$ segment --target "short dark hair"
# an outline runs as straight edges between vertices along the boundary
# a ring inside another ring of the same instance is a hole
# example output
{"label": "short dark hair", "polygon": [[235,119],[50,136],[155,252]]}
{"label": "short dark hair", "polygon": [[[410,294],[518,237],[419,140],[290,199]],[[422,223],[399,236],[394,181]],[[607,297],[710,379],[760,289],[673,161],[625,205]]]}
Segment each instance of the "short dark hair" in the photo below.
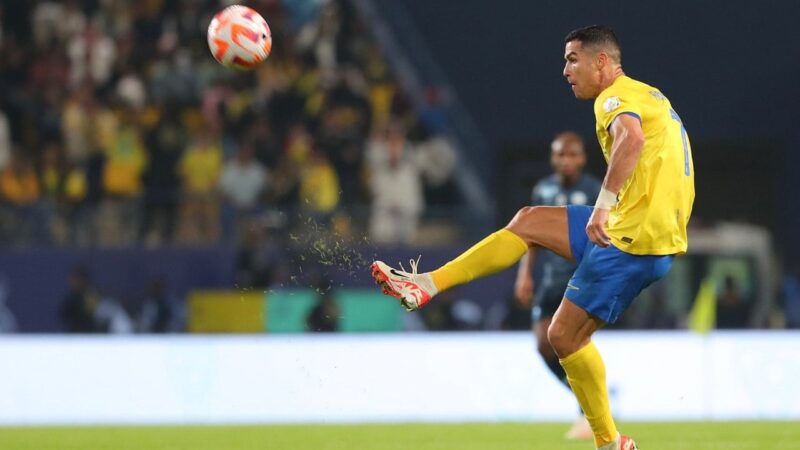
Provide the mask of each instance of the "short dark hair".
{"label": "short dark hair", "polygon": [[616,62],[621,64],[621,46],[617,37],[613,30],[609,27],[604,25],[593,25],[584,27],[571,31],[565,38],[565,44],[576,40],[581,42],[586,47],[591,46],[604,49],[608,52],[609,56],[616,60]]}

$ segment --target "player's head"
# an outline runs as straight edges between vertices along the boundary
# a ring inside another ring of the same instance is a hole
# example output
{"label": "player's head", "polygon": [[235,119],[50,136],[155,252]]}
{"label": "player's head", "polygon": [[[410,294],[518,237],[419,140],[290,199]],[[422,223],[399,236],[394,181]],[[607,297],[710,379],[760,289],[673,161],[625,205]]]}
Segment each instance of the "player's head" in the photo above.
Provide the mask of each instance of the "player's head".
{"label": "player's head", "polygon": [[560,176],[567,179],[575,179],[580,175],[586,163],[586,158],[583,139],[577,133],[570,131],[566,131],[556,135],[551,144],[551,164],[556,173]]}
{"label": "player's head", "polygon": [[565,58],[566,62],[563,73],[572,87],[575,96],[580,99],[589,99],[596,98],[605,87],[613,80],[613,76],[617,70],[621,69],[621,49],[618,39],[611,28],[601,25],[593,25],[572,31],[565,37]]}

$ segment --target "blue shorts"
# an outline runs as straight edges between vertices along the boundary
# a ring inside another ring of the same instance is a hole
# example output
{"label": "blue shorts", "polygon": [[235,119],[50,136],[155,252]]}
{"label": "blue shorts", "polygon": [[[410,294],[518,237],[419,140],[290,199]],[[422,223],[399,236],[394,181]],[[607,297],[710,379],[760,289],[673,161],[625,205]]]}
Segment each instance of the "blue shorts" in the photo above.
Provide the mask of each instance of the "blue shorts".
{"label": "blue shorts", "polygon": [[591,314],[608,323],[614,323],[619,316],[642,290],[665,275],[670,270],[674,255],[635,255],[623,252],[612,245],[606,248],[600,247],[589,240],[585,229],[594,207],[582,205],[569,205],[567,209],[570,247],[578,266],[567,286],[564,296]]}

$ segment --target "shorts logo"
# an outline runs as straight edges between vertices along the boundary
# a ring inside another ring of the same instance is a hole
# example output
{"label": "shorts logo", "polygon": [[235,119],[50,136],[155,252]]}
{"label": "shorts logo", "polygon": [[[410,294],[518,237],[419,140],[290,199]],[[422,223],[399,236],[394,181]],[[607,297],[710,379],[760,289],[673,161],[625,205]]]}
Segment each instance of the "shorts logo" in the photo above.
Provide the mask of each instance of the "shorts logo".
{"label": "shorts logo", "polygon": [[633,241],[633,239],[629,237],[622,237],[621,240],[626,243],[629,244],[631,244]]}
{"label": "shorts logo", "polygon": [[571,284],[567,284],[567,289],[580,290],[580,288],[575,286]]}
{"label": "shorts logo", "polygon": [[603,104],[603,108],[606,113],[610,112],[616,109],[620,106],[620,101],[619,97],[613,96],[606,99]]}

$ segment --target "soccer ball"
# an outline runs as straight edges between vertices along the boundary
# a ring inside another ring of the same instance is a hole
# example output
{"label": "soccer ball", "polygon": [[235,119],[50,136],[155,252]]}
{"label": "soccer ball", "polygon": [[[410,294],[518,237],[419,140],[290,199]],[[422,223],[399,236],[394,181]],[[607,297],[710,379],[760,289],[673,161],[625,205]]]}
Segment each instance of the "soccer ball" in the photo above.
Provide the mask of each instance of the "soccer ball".
{"label": "soccer ball", "polygon": [[265,19],[251,8],[238,5],[234,5],[226,8],[215,15],[208,28],[207,37],[209,47],[214,58],[225,67],[242,70],[250,69],[258,65],[268,57],[272,47],[271,31]]}

